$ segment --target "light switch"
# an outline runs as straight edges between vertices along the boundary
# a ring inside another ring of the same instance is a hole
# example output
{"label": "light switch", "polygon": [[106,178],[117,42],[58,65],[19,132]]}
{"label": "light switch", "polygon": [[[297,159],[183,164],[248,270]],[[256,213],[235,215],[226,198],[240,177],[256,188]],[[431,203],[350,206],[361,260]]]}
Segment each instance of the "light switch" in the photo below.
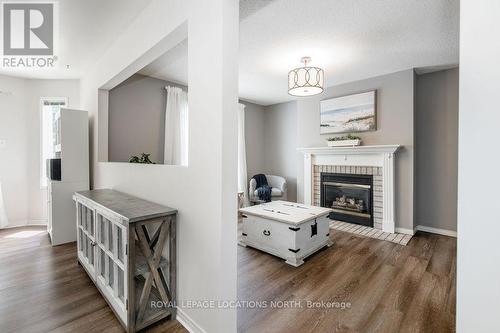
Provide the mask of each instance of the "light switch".
{"label": "light switch", "polygon": [[3,148],[5,148],[7,145],[7,140],[4,139],[0,139],[0,149]]}

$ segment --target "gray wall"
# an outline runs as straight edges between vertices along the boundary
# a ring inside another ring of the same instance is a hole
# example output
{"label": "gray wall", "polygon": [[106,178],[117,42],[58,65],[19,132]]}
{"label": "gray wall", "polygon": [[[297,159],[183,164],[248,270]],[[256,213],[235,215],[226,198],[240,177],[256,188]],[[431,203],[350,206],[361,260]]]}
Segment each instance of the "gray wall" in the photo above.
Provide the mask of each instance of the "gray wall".
{"label": "gray wall", "polygon": [[270,174],[282,176],[287,179],[288,191],[288,200],[297,201],[297,108],[297,104],[294,100],[293,102],[283,103],[265,107],[265,132],[264,141],[265,151],[265,161],[264,165],[266,174]]}
{"label": "gray wall", "polygon": [[265,122],[264,117],[264,109],[262,106],[243,101],[239,102],[245,105],[245,134],[246,146],[247,168],[247,173],[249,178],[256,174],[264,172],[265,163],[264,148],[264,143],[265,131],[264,126]]}
{"label": "gray wall", "polygon": [[416,107],[416,192],[416,224],[430,227],[456,231],[457,217],[458,130],[458,114],[459,70],[456,68],[417,76]]}
{"label": "gray wall", "polygon": [[[303,202],[303,156],[295,150],[298,147],[326,146],[325,139],[332,135],[320,135],[319,131],[320,115],[320,101],[328,98],[375,89],[377,89],[377,131],[361,133],[357,133],[363,140],[364,145],[400,144],[404,148],[398,152],[396,170],[396,189],[398,193],[396,201],[396,225],[400,228],[413,229],[413,195],[414,121],[414,73],[413,69],[327,88],[322,95],[300,99],[288,105],[289,113],[293,113],[295,107],[297,116],[294,124],[288,124],[289,131],[281,132],[266,132],[266,142],[272,142],[276,140],[290,142],[290,153],[295,155],[296,174],[289,176],[297,179],[297,198],[298,202]],[[282,165],[281,161],[273,161],[273,165]],[[273,110],[279,106],[270,106],[267,110]],[[265,156],[273,156],[271,151]],[[284,137],[282,133],[286,133],[286,140]],[[277,174],[281,170],[276,170]]]}
{"label": "gray wall", "polygon": [[178,86],[187,90],[187,87],[161,80],[136,74],[109,91],[109,116],[108,139],[108,157],[110,162],[128,162],[131,155],[137,155],[143,152],[151,154],[151,159],[157,163],[163,163],[164,153],[164,142],[166,95],[165,85]]}
{"label": "gray wall", "polygon": [[270,174],[282,176],[287,179],[288,189],[287,195],[289,200],[295,201],[297,197],[297,147],[296,143],[297,135],[297,103],[294,101],[268,106],[261,106],[250,103],[243,102],[246,106],[246,115],[245,120],[247,163],[248,173],[249,178],[258,173]]}
{"label": "gray wall", "polygon": [[[151,158],[156,162],[162,163],[164,152],[164,138],[166,98],[165,85],[178,86],[187,91],[187,87],[170,82],[136,74],[131,77],[113,89],[109,93],[109,116],[108,147],[109,161],[116,162],[128,162],[130,156],[144,152],[152,152]],[[264,172],[264,131],[264,107],[248,102],[240,101],[245,107],[245,127],[248,176]]]}
{"label": "gray wall", "polygon": [[254,175],[259,173],[279,175],[287,178],[288,190],[287,194],[289,200],[295,201],[297,196],[296,189],[297,168],[296,149],[296,135],[297,131],[296,124],[297,117],[296,106],[296,102],[283,103],[265,107],[244,101],[239,101],[246,105],[245,110],[245,130],[247,166],[249,180]]}
{"label": "gray wall", "polygon": [[[258,136],[263,136],[264,160],[260,162],[261,172],[286,176],[289,184],[289,196],[291,200],[303,201],[303,156],[295,150],[299,147],[325,146],[325,139],[332,135],[319,135],[319,102],[324,99],[373,89],[377,89],[377,131],[356,134],[363,138],[363,145],[401,144],[404,148],[397,153],[396,178],[396,221],[399,228],[412,229],[418,225],[456,231],[458,104],[458,68],[424,75],[416,76],[412,70],[408,70],[328,88],[321,96],[300,99],[296,101],[264,107],[264,133],[259,132]],[[247,128],[247,138],[252,129]],[[251,150],[250,144],[247,140],[247,149]],[[258,141],[260,148],[263,141]]]}

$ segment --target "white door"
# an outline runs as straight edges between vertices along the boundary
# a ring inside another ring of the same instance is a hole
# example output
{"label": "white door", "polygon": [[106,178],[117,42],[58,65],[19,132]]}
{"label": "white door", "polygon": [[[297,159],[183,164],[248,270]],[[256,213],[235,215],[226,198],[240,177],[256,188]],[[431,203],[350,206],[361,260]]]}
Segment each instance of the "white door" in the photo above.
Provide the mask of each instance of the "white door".
{"label": "white door", "polygon": [[124,323],[127,324],[127,310],[128,306],[127,293],[127,274],[126,276],[128,262],[127,257],[127,238],[128,240],[127,228],[122,225],[118,219],[98,210],[97,209],[96,216],[97,225],[96,230],[96,249],[97,267],[96,282],[99,288],[105,295],[111,305]]}

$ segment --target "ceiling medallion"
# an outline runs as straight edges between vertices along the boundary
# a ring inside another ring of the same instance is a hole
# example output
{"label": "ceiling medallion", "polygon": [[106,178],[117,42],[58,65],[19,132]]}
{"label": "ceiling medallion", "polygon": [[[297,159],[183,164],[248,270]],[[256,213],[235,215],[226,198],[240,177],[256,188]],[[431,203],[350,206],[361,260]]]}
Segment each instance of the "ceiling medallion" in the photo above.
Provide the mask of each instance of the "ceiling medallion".
{"label": "ceiling medallion", "polygon": [[317,95],[323,92],[324,78],[324,73],[323,69],[316,67],[311,67],[307,64],[312,61],[310,57],[303,57],[300,61],[304,63],[303,67],[296,68],[290,71],[288,75],[288,93],[293,96],[298,96],[300,97]]}

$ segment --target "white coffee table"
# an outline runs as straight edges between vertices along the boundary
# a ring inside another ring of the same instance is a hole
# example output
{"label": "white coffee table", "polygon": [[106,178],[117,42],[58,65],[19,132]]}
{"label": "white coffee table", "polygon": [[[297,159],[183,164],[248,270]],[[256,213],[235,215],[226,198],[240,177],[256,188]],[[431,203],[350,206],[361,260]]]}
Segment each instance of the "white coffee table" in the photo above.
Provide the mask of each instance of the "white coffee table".
{"label": "white coffee table", "polygon": [[274,201],[240,209],[243,219],[243,229],[239,245],[253,247],[284,259],[289,264],[296,267],[304,263],[303,259],[322,248],[333,244],[329,237],[330,233],[328,216],[333,209],[306,205],[283,201]]}

